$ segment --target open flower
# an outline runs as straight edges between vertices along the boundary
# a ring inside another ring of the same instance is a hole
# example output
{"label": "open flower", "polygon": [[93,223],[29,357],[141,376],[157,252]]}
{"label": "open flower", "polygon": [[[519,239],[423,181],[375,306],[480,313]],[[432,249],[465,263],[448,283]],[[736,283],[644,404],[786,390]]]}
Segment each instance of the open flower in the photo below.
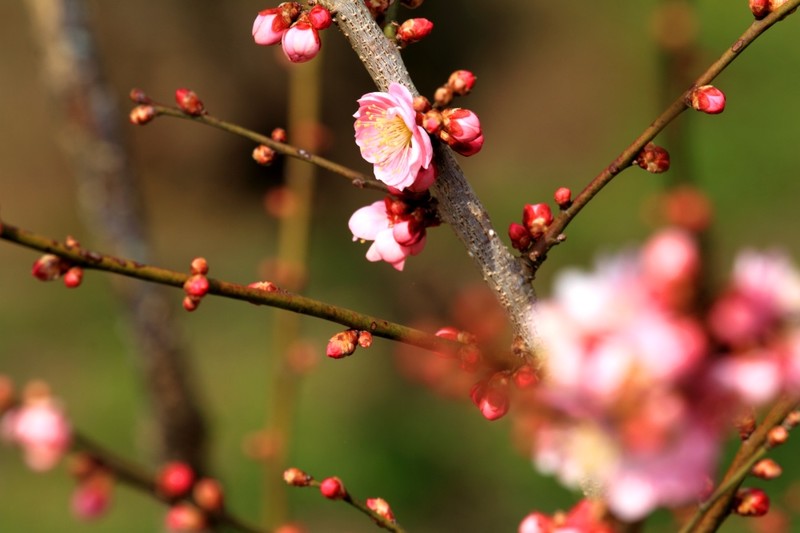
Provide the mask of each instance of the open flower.
{"label": "open flower", "polygon": [[375,178],[401,191],[414,183],[421,169],[427,169],[431,163],[433,152],[430,138],[423,128],[416,123],[416,115],[411,94],[406,87],[392,82],[388,92],[374,92],[366,94],[358,100],[359,108],[355,115],[355,139],[363,158],[374,165]]}
{"label": "open flower", "polygon": [[369,240],[374,241],[367,252],[366,258],[373,262],[382,260],[389,263],[396,269],[402,271],[407,257],[420,253],[425,246],[425,227],[419,227],[410,219],[393,221],[387,209],[386,201],[379,201],[357,210],[351,217],[349,221],[349,227],[354,236],[353,240]]}

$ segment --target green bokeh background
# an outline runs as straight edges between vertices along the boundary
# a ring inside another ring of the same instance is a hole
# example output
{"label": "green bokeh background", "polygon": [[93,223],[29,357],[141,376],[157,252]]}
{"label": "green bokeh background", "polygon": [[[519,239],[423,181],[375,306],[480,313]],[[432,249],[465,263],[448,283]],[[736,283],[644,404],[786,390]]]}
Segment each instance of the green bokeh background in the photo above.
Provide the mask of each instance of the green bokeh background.
{"label": "green bokeh background", "polygon": [[[463,103],[481,115],[487,141],[481,154],[462,163],[500,232],[520,215],[522,202],[548,201],[558,185],[579,189],[640,132],[658,113],[658,64],[650,27],[654,0],[607,2],[429,2],[413,15],[432,19],[437,27],[428,39],[404,53],[420,91],[429,94],[456,68],[470,68],[480,77],[474,93]],[[302,386],[292,463],[318,476],[339,475],[357,496],[384,496],[409,532],[514,532],[520,519],[533,508],[549,512],[571,506],[578,496],[539,476],[509,442],[509,420],[487,424],[467,402],[442,399],[398,376],[388,342],[377,340],[371,348],[343,361],[323,360]],[[728,108],[720,117],[686,116],[693,179],[706,189],[716,208],[712,258],[721,280],[737,248],[781,246],[800,257],[796,233],[800,221],[797,141],[800,130],[800,41],[794,16],[752,46],[718,81],[728,96]],[[89,272],[78,291],[36,281],[28,274],[35,252],[0,242],[0,371],[19,382],[44,378],[67,403],[75,425],[123,455],[152,466],[142,388],[106,274]],[[176,87],[188,86],[200,93],[213,114],[265,132],[284,123],[287,75],[276,50],[253,46],[249,31],[254,14],[268,5],[252,1],[93,2],[89,2],[106,71],[126,119],[128,90],[134,85],[167,102]],[[251,143],[181,121],[161,119],[143,128],[126,127],[132,160],[145,196],[150,234],[158,265],[183,271],[192,257],[205,255],[215,276],[242,283],[257,279],[258,263],[275,251],[275,223],[264,214],[262,195],[278,176],[250,162]],[[194,314],[178,314],[177,322],[190,347],[194,371],[212,427],[211,465],[225,485],[232,511],[258,521],[263,500],[261,468],[240,451],[243,437],[263,425],[272,356],[268,351],[272,310],[211,298]],[[23,2],[1,2],[0,13],[0,214],[13,224],[59,238],[71,233],[87,246],[94,244],[81,220],[74,183],[52,128],[52,109],[42,86],[38,52]],[[410,260],[404,273],[363,260],[364,248],[351,243],[346,221],[353,209],[377,199],[375,193],[355,190],[325,173],[319,179],[307,295],[394,320],[435,313],[463,286],[479,282],[479,276],[446,226],[430,232],[426,252]],[[164,507],[120,485],[110,514],[93,524],[73,520],[68,506],[73,483],[62,469],[44,475],[27,472],[14,449],[0,447],[0,532],[159,532]],[[588,265],[596,253],[635,243],[652,231],[645,206],[662,185],[660,178],[634,169],[609,186],[568,229],[568,242],[554,251],[537,279],[537,291],[546,295],[553,274],[567,265]],[[355,98],[371,89],[370,81],[336,29],[324,32],[324,119],[332,134],[329,157],[366,171],[351,140]],[[697,2],[704,65],[729,46],[752,20],[745,1],[706,0]],[[326,501],[309,489],[290,492],[292,511],[314,531],[373,531],[371,524],[349,508]],[[792,482],[800,467],[788,449],[775,452],[786,469],[783,478],[768,485],[776,504],[791,509]],[[337,326],[305,318],[303,331],[321,350]],[[745,519],[730,520],[724,531],[750,531]],[[675,529],[664,515],[655,532]],[[174,304],[178,310],[182,293],[175,291]]]}

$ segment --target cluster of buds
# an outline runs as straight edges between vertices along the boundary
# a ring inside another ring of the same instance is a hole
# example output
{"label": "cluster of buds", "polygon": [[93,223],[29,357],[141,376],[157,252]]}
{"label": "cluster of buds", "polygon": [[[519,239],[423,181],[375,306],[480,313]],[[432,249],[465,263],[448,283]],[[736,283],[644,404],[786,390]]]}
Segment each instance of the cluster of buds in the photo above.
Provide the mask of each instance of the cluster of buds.
{"label": "cluster of buds", "polygon": [[535,204],[526,204],[523,209],[522,224],[516,223],[510,223],[508,232],[512,243],[512,247],[522,252],[528,250],[535,241],[542,237],[554,219],[552,212],[548,204],[542,203]]}
{"label": "cluster of buds", "polygon": [[423,18],[413,18],[405,21],[398,26],[395,36],[397,44],[401,49],[410,44],[419,42],[430,34],[433,28],[433,24],[430,20]]}
{"label": "cluster of buds", "polygon": [[164,464],[156,475],[155,484],[155,489],[158,494],[173,503],[165,516],[165,525],[168,531],[182,532],[189,531],[205,531],[214,516],[220,513],[224,506],[224,494],[221,485],[216,479],[210,478],[197,479],[195,472],[188,464],[178,461],[174,461]]}
{"label": "cluster of buds", "polygon": [[349,329],[338,333],[331,337],[326,348],[326,355],[331,358],[338,359],[346,357],[354,353],[357,347],[368,348],[372,343],[372,335],[369,331],[353,329]]}
{"label": "cluster of buds", "polygon": [[[83,269],[68,260],[53,254],[45,254],[36,259],[32,266],[32,275],[36,278],[42,281],[52,281],[61,278],[64,284],[67,288],[76,288],[81,284],[83,276]],[[69,235],[64,243],[69,247],[79,247],[79,243]]]}
{"label": "cluster of buds", "polygon": [[637,156],[634,163],[649,172],[656,174],[666,172],[670,166],[670,157],[668,151],[662,147],[658,146],[651,142],[646,145]]}
{"label": "cluster of buds", "polygon": [[320,52],[321,42],[318,32],[329,27],[332,21],[330,11],[318,4],[305,11],[298,2],[283,2],[278,7],[262,10],[257,16],[254,22],[252,30],[253,38],[257,44],[266,46],[280,43],[283,51],[288,60],[295,63],[302,63],[312,59]]}
{"label": "cluster of buds", "polygon": [[693,109],[709,114],[718,114],[724,111],[726,102],[726,98],[723,92],[719,89],[712,85],[705,85],[694,88],[688,95],[687,102]]}
{"label": "cluster of buds", "polygon": [[157,115],[156,109],[153,105],[153,101],[149,98],[143,90],[136,88],[132,88],[129,94],[129,98],[138,105],[130,111],[129,120],[133,125],[143,125],[148,123],[154,119]]}
{"label": "cluster of buds", "polygon": [[418,114],[418,122],[429,134],[434,135],[447,144],[455,151],[465,156],[469,156],[479,152],[483,146],[484,138],[479,118],[475,113],[468,109],[447,107],[452,101],[455,95],[463,96],[469,93],[473,88],[476,78],[472,72],[465,70],[457,70],[451,74],[446,84],[436,89],[433,105],[426,97],[417,97],[414,101],[414,107]]}
{"label": "cluster of buds", "polygon": [[208,293],[209,287],[209,283],[207,275],[209,269],[206,259],[199,257],[192,260],[190,270],[190,276],[184,283],[183,288],[186,295],[183,301],[183,306],[186,311],[192,311],[196,310],[204,296]]}
{"label": "cluster of buds", "polygon": [[[253,160],[257,163],[263,166],[269,166],[274,162],[276,155],[275,150],[263,144],[259,145],[253,150],[252,155]],[[287,138],[286,131],[282,128],[275,128],[271,133],[271,139],[277,142],[286,143]]]}
{"label": "cluster of buds", "polygon": [[749,0],[749,6],[754,16],[757,20],[761,20],[785,4],[789,0]]}

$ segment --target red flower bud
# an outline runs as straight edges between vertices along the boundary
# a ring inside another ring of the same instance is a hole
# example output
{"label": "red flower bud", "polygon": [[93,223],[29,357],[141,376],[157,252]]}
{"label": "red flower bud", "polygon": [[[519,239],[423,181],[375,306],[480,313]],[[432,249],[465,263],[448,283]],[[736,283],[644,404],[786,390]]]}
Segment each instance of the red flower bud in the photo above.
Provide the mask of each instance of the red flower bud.
{"label": "red flower bud", "polygon": [[754,16],[758,21],[764,18],[771,12],[771,8],[772,0],[749,0],[749,6]]}
{"label": "red flower bud", "polygon": [[479,409],[484,417],[488,420],[493,421],[502,417],[507,413],[510,403],[507,390],[508,380],[496,374],[489,379],[485,379],[478,382],[471,389],[470,394],[472,401]]}
{"label": "red flower bud", "polygon": [[104,515],[110,504],[113,484],[107,474],[97,474],[79,483],[72,494],[71,507],[73,514],[80,519],[85,520],[94,520]]}
{"label": "red flower bud", "polygon": [[332,18],[329,10],[321,5],[317,4],[308,12],[308,20],[315,29],[319,30],[323,30],[331,26]]}
{"label": "red flower bud", "polygon": [[733,502],[733,512],[741,516],[758,517],[765,515],[768,511],[770,506],[770,501],[767,495],[763,490],[754,488],[741,488],[737,493]]}
{"label": "red flower bud", "polygon": [[523,365],[516,370],[512,375],[512,380],[518,389],[523,389],[528,388],[536,384],[539,380],[538,376],[534,370],[530,365]]}
{"label": "red flower bud", "polygon": [[189,312],[195,311],[199,305],[201,299],[197,298],[194,298],[190,296],[185,296],[182,302],[182,305],[185,310]]}
{"label": "red flower bud", "polygon": [[83,276],[83,268],[76,266],[70,268],[64,273],[63,280],[65,287],[70,288],[77,288],[81,284]]}
{"label": "red flower bud", "polygon": [[415,111],[419,113],[425,113],[431,109],[431,103],[427,97],[420,95],[413,98],[412,105]]}
{"label": "red flower bud", "polygon": [[395,518],[389,505],[383,498],[368,498],[365,503],[368,508],[386,520],[393,523],[395,522]]}
{"label": "red flower bud", "polygon": [[185,282],[183,286],[185,293],[189,296],[195,298],[201,298],[207,294],[209,289],[209,283],[207,278],[201,274],[193,274]]}
{"label": "red flower bud", "polygon": [[446,86],[442,86],[437,88],[434,94],[434,106],[438,108],[442,108],[448,106],[452,102],[453,96],[453,90]]}
{"label": "red flower bud", "polygon": [[276,152],[267,146],[262,144],[258,146],[254,149],[252,153],[252,157],[257,163],[261,165],[266,166],[270,165],[274,161],[276,154]]}
{"label": "red flower bud", "polygon": [[342,358],[351,355],[355,351],[359,335],[359,331],[354,329],[349,329],[342,332],[340,332],[331,337],[327,346],[326,353],[328,357],[335,358]]}
{"label": "red flower bud", "polygon": [[425,113],[422,117],[421,125],[429,134],[434,135],[438,134],[441,130],[443,121],[441,112],[436,109],[431,109]]}
{"label": "red flower bud", "polygon": [[346,495],[346,491],[341,481],[338,477],[330,477],[323,480],[320,484],[320,491],[322,495],[329,499],[342,499]]}
{"label": "red flower bud", "polygon": [[272,140],[282,143],[286,143],[287,139],[287,134],[285,129],[281,128],[274,128],[272,131],[270,136]]}
{"label": "red flower bud", "polygon": [[284,481],[289,485],[293,486],[302,487],[308,486],[313,478],[303,471],[295,467],[291,467],[284,471],[283,476]]}
{"label": "red flower bud", "polygon": [[442,129],[439,133],[439,137],[456,151],[461,154],[466,156],[475,154],[481,149],[484,140],[480,121],[477,115],[473,112],[467,109],[459,108],[450,108],[442,111]]}
{"label": "red flower bud", "polygon": [[449,77],[447,84],[454,94],[461,96],[468,94],[473,88],[477,78],[471,71],[465,70],[455,70]]}
{"label": "red flower bud", "polygon": [[209,270],[208,264],[206,259],[202,257],[197,257],[192,260],[190,267],[190,271],[193,275],[197,274],[202,275],[206,275]]}
{"label": "red flower bud", "polygon": [[180,503],[171,507],[168,512],[165,519],[165,525],[168,531],[173,532],[199,532],[204,530],[206,526],[206,519],[204,514],[196,507],[187,503]]}
{"label": "red flower bud", "polygon": [[359,346],[363,348],[367,348],[371,346],[373,338],[371,332],[363,330],[359,332],[357,341]]}
{"label": "red flower bud", "polygon": [[157,115],[155,108],[151,105],[138,105],[131,110],[129,114],[129,121],[135,125],[143,125],[148,123],[154,119]]}
{"label": "red flower bud", "polygon": [[38,258],[34,263],[32,267],[32,275],[42,281],[52,281],[58,278],[70,268],[69,264],[60,257],[53,254],[45,254]]}
{"label": "red flower bud", "polygon": [[717,88],[711,85],[706,85],[695,88],[691,93],[688,101],[693,109],[709,114],[718,114],[724,111],[726,100],[724,93]]}
{"label": "red flower bud", "polygon": [[662,173],[667,171],[670,166],[670,162],[669,153],[663,148],[652,143],[648,143],[637,156],[635,163],[642,168],[652,173]]}
{"label": "red flower bud", "polygon": [[205,114],[204,104],[197,95],[197,94],[188,89],[182,88],[176,90],[175,95],[176,102],[179,108],[186,114],[194,116],[199,116]]}
{"label": "red flower bud", "polygon": [[203,510],[211,512],[218,512],[222,510],[224,506],[224,496],[222,486],[216,479],[210,478],[201,478],[194,486],[192,493],[193,501]]}
{"label": "red flower bud", "polygon": [[520,251],[525,251],[530,245],[532,241],[529,231],[522,225],[518,223],[511,223],[509,226],[508,233],[512,243],[512,247]]}
{"label": "red flower bud", "polygon": [[548,204],[541,203],[535,204],[526,204],[523,209],[523,214],[522,219],[523,225],[528,231],[532,238],[536,239],[542,235],[553,221],[553,214]]}
{"label": "red flower bud", "polygon": [[782,469],[780,465],[772,459],[768,458],[765,458],[756,463],[751,470],[752,475],[760,478],[769,480],[779,477],[782,473]]}
{"label": "red flower bud", "polygon": [[423,39],[430,34],[433,28],[433,24],[430,20],[423,18],[413,18],[402,23],[397,30],[396,37],[398,43],[402,48],[409,44],[417,42]]}
{"label": "red flower bud", "polygon": [[565,187],[560,187],[555,191],[554,198],[556,203],[562,210],[566,209],[570,207],[572,203],[571,190]]}
{"label": "red flower bud", "polygon": [[767,443],[770,447],[774,447],[780,445],[784,443],[788,440],[789,434],[788,430],[782,426],[776,426],[769,431],[767,438]]}
{"label": "red flower bud", "polygon": [[162,467],[157,476],[156,486],[158,491],[168,498],[179,498],[188,494],[194,482],[195,476],[194,472],[188,464],[181,462],[171,462]]}
{"label": "red flower bud", "polygon": [[302,17],[297,22],[284,32],[281,42],[283,51],[288,60],[294,63],[300,63],[310,61],[318,54],[321,47],[321,43],[317,29],[311,25],[312,24]]}
{"label": "red flower bud", "polygon": [[137,88],[133,88],[129,93],[130,100],[137,104],[151,104],[152,101],[146,94],[142,89]]}

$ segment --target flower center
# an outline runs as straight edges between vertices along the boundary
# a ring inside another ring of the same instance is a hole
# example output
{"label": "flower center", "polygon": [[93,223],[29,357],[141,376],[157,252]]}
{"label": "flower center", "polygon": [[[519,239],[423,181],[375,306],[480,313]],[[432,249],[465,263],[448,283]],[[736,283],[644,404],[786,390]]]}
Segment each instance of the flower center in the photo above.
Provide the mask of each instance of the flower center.
{"label": "flower center", "polygon": [[374,154],[377,163],[384,162],[396,155],[398,151],[411,146],[412,142],[412,132],[406,125],[402,117],[386,109],[373,105],[366,110],[363,117],[357,121],[360,128],[369,130],[364,139],[369,145],[375,147]]}

